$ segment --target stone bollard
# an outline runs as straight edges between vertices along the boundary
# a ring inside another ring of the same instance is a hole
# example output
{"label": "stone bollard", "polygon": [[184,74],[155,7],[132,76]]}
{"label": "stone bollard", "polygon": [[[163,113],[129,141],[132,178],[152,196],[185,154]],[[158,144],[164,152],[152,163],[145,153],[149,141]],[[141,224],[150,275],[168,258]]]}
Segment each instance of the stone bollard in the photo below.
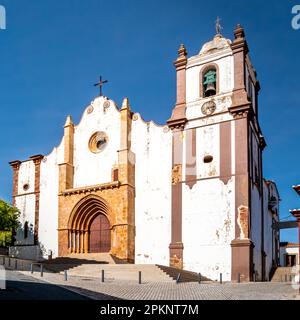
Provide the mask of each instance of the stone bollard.
{"label": "stone bollard", "polygon": [[223,282],[223,276],[221,272],[220,274],[220,284],[224,283]]}
{"label": "stone bollard", "polygon": [[33,264],[30,264],[30,271],[32,275],[34,271],[33,268]]}
{"label": "stone bollard", "polygon": [[43,277],[43,264],[41,264],[40,267],[40,276]]}
{"label": "stone bollard", "polygon": [[105,272],[106,271],[102,270],[101,275],[101,280],[103,284],[105,281]]}
{"label": "stone bollard", "polygon": [[176,284],[178,284],[180,282],[181,274],[182,273],[179,273],[176,280]]}
{"label": "stone bollard", "polygon": [[241,283],[241,276],[239,272],[238,275],[238,283]]}
{"label": "stone bollard", "polygon": [[143,272],[139,271],[138,276],[138,283],[141,284],[142,284],[142,273]]}
{"label": "stone bollard", "polygon": [[201,279],[202,281],[201,277],[201,273],[199,273],[198,276],[198,283],[201,284]]}
{"label": "stone bollard", "polygon": [[67,281],[68,281],[68,277],[67,270],[65,270],[64,273],[64,280]]}

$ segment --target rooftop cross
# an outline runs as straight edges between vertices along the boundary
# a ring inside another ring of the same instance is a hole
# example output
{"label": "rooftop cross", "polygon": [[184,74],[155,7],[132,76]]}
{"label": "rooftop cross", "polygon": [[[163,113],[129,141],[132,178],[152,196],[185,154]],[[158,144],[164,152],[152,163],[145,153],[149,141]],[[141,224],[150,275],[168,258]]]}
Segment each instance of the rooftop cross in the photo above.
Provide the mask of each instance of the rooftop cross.
{"label": "rooftop cross", "polygon": [[222,28],[220,22],[222,20],[218,17],[217,16],[216,25],[216,32],[218,35],[222,33],[221,32]]}
{"label": "rooftop cross", "polygon": [[108,82],[107,80],[102,80],[102,76],[100,76],[100,79],[98,83],[94,84],[94,86],[99,86],[100,90],[100,97],[103,96],[102,92],[102,88],[104,84]]}

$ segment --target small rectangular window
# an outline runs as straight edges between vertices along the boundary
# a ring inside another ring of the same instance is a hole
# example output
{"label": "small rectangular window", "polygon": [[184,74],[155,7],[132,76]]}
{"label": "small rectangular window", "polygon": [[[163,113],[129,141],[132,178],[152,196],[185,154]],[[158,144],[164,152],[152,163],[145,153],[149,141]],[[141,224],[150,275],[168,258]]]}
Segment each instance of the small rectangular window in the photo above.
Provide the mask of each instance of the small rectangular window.
{"label": "small rectangular window", "polygon": [[114,169],[113,172],[113,181],[118,181],[119,177],[118,179],[118,169]]}

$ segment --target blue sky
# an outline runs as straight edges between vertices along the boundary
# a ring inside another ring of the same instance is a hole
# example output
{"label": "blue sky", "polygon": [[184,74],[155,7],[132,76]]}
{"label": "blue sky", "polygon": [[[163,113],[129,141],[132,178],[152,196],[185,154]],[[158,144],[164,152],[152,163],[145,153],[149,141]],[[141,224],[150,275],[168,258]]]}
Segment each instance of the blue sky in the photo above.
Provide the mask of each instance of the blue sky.
{"label": "blue sky", "polygon": [[[100,0],[0,0],[0,4],[5,6],[7,15],[7,30],[0,30],[0,99],[1,115],[0,138],[0,198],[11,200],[12,174],[8,162],[17,159],[23,160],[34,154],[47,154],[59,143],[63,133],[63,125],[67,115],[71,114],[77,124],[86,106],[99,93],[93,86],[101,73],[109,82],[103,92],[120,105],[124,96],[129,97],[133,110],[141,113],[146,120],[153,120],[162,124],[168,119],[175,101],[175,74],[172,62],[176,57],[179,44],[184,42],[190,55],[197,54],[203,43],[214,37],[214,22],[217,16],[221,16],[224,36],[232,38],[235,25],[240,22],[245,29],[252,60],[262,86],[260,97],[260,123],[268,145],[264,153],[264,176],[277,182],[281,198],[281,218],[289,215],[288,210],[300,207],[300,199],[292,189],[292,185],[300,183],[299,168],[300,142],[299,118],[300,114],[299,93],[300,66],[299,62],[300,32],[292,29],[291,24],[293,5],[300,4],[300,0],[296,1],[278,0],[264,2],[256,0],[248,1],[224,1],[126,0],[104,1]],[[297,241],[297,231],[282,231],[282,240]]]}

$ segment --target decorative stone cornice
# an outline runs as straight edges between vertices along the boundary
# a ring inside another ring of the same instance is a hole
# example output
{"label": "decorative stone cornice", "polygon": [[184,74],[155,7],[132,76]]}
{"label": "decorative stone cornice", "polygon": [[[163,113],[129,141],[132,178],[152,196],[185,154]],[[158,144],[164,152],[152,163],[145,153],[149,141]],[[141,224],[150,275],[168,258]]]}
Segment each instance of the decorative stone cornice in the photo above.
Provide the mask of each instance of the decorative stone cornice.
{"label": "decorative stone cornice", "polygon": [[9,164],[12,168],[14,171],[19,170],[20,166],[22,162],[18,160],[13,161],[9,162]]}
{"label": "decorative stone cornice", "polygon": [[39,165],[44,157],[44,155],[35,155],[33,156],[32,156],[29,158],[33,161],[35,165]]}
{"label": "decorative stone cornice", "polygon": [[234,106],[228,108],[228,109],[231,114],[232,114],[235,119],[239,119],[248,117],[248,116],[253,114],[253,111],[250,104],[246,104],[248,105]]}
{"label": "decorative stone cornice", "polygon": [[91,186],[87,187],[83,187],[79,188],[68,189],[64,191],[59,194],[61,196],[67,196],[75,194],[83,194],[95,192],[100,190],[104,190],[117,188],[121,185],[119,181],[115,181],[115,182],[108,183]]}
{"label": "decorative stone cornice", "polygon": [[171,130],[175,130],[175,129],[179,130],[183,130],[185,127],[186,122],[187,124],[187,119],[185,118],[181,118],[183,119],[177,119],[173,120],[171,119],[167,121],[167,124]]}

